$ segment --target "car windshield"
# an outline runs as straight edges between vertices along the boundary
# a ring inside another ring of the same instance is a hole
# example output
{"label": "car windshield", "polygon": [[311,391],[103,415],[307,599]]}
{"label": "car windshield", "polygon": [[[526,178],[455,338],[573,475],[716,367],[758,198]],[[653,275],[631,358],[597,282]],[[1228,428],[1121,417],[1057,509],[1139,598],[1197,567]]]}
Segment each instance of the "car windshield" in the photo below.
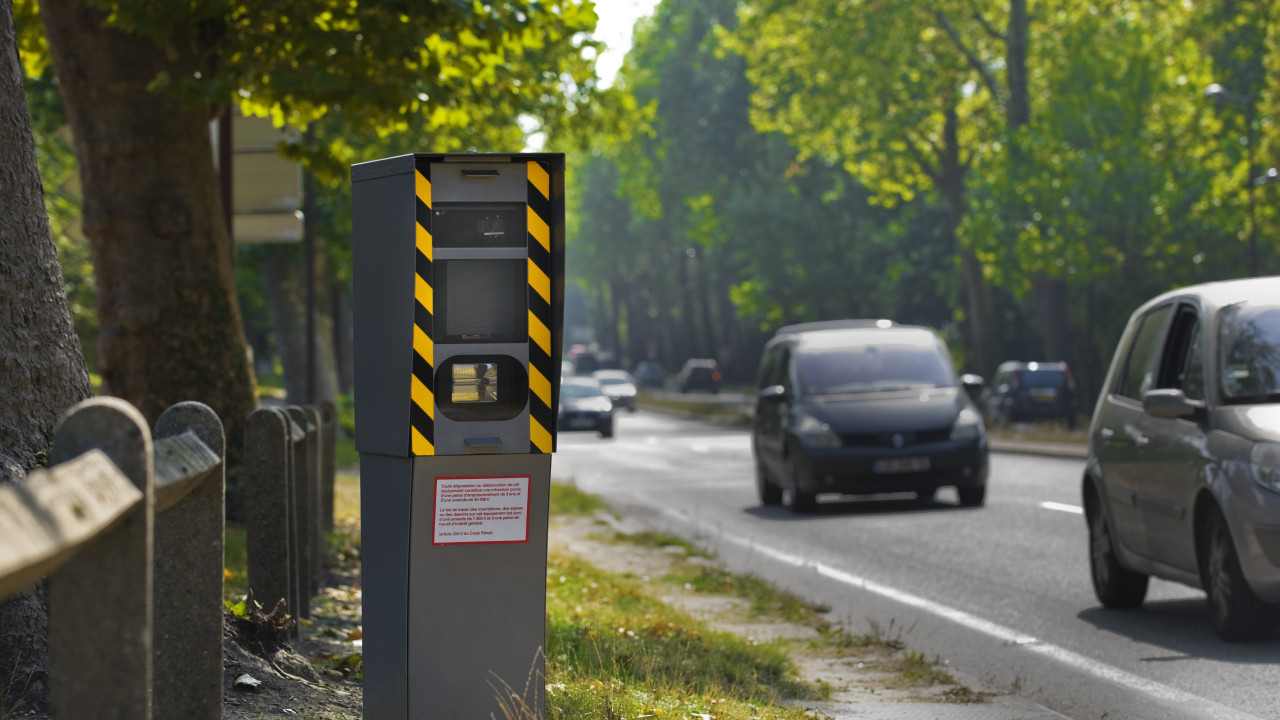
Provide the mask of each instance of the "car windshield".
{"label": "car windshield", "polygon": [[631,382],[630,378],[623,376],[600,376],[596,379],[603,385],[608,385],[623,384]]}
{"label": "car windshield", "polygon": [[602,394],[599,386],[594,384],[572,383],[566,383],[561,385],[561,396],[567,398],[587,398],[600,395]]}
{"label": "car windshield", "polygon": [[1219,347],[1220,383],[1224,404],[1244,404],[1280,401],[1280,306],[1240,303],[1223,309],[1219,316]]}
{"label": "car windshield", "polygon": [[935,346],[870,344],[862,346],[843,348],[828,348],[817,351],[801,353],[799,357],[800,374],[805,394],[818,395],[920,389],[955,386],[955,376],[948,359],[941,354]]}

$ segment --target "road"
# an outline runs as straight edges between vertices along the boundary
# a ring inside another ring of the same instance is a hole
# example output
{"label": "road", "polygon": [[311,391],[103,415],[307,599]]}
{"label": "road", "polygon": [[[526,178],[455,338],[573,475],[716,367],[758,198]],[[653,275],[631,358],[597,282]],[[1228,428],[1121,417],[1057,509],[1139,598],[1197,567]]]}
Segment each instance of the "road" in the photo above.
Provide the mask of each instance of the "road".
{"label": "road", "polygon": [[1153,579],[1146,606],[1140,611],[1106,611],[1099,606],[1090,587],[1085,528],[1079,505],[1080,460],[993,453],[986,506],[978,509],[959,509],[950,488],[924,507],[912,500],[824,498],[816,514],[796,517],[783,508],[761,508],[755,496],[749,435],[742,429],[710,425],[644,412],[618,414],[616,439],[603,441],[593,434],[561,433],[552,473],[669,533],[699,541],[735,570],[753,573],[808,599],[831,606],[833,614],[863,633],[873,626],[901,636],[910,649],[943,658],[961,672],[1026,697],[1071,718],[1126,719],[1215,718],[1239,720],[1280,718],[1280,638],[1233,645],[1220,642],[1209,626],[1203,592]]}

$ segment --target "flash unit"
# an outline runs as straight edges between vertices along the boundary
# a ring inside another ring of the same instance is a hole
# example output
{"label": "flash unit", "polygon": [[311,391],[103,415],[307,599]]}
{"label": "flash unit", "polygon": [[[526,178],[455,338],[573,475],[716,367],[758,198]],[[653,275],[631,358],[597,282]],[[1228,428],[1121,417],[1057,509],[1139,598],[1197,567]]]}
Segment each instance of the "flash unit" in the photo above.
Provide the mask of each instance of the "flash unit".
{"label": "flash unit", "polygon": [[451,397],[453,403],[489,403],[498,401],[498,375],[496,363],[487,362],[483,363],[457,363],[452,366],[452,388]]}

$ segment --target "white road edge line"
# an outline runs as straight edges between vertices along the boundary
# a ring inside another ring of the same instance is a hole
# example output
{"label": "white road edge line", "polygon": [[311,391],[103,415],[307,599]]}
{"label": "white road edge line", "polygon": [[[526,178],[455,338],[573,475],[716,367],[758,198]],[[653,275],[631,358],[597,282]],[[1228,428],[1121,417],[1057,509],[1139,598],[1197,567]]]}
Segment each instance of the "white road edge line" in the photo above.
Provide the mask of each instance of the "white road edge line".
{"label": "white road edge line", "polygon": [[1039,503],[1039,507],[1046,509],[1070,513],[1079,515],[1084,513],[1082,507],[1049,501]]}
{"label": "white road edge line", "polygon": [[[1047,643],[968,613],[817,562],[759,545],[749,540],[722,531],[716,539],[730,542],[752,552],[796,568],[809,568],[821,575],[846,585],[858,588],[940,617],[999,640],[1045,656],[1102,680],[1134,689],[1162,702],[1173,704],[1195,716],[1209,720],[1263,720],[1204,698],[1148,679],[1097,661],[1061,647]],[[686,523],[694,521],[693,517],[680,512],[663,508],[660,512]]]}

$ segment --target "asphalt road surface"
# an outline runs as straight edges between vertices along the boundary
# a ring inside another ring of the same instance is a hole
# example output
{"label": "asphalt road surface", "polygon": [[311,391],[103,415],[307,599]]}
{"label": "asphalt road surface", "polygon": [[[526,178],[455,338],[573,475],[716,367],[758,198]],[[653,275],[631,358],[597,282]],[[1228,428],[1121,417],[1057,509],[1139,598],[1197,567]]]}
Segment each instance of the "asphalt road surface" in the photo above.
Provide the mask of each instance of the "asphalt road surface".
{"label": "asphalt road surface", "polygon": [[594,434],[561,432],[552,472],[661,530],[699,541],[735,570],[753,573],[812,601],[826,604],[854,630],[900,634],[909,649],[945,659],[957,670],[1033,700],[1071,718],[1127,719],[1216,718],[1236,720],[1280,718],[1280,635],[1239,645],[1220,642],[1210,627],[1203,592],[1153,579],[1145,606],[1136,612],[1101,609],[1090,585],[1085,528],[1078,495],[1082,461],[993,453],[986,506],[974,509],[956,508],[954,492],[947,488],[928,506],[906,498],[855,499],[824,495],[815,514],[796,517],[784,508],[762,508],[756,499],[749,435],[744,431],[643,412],[617,414],[617,438],[604,441]]}

